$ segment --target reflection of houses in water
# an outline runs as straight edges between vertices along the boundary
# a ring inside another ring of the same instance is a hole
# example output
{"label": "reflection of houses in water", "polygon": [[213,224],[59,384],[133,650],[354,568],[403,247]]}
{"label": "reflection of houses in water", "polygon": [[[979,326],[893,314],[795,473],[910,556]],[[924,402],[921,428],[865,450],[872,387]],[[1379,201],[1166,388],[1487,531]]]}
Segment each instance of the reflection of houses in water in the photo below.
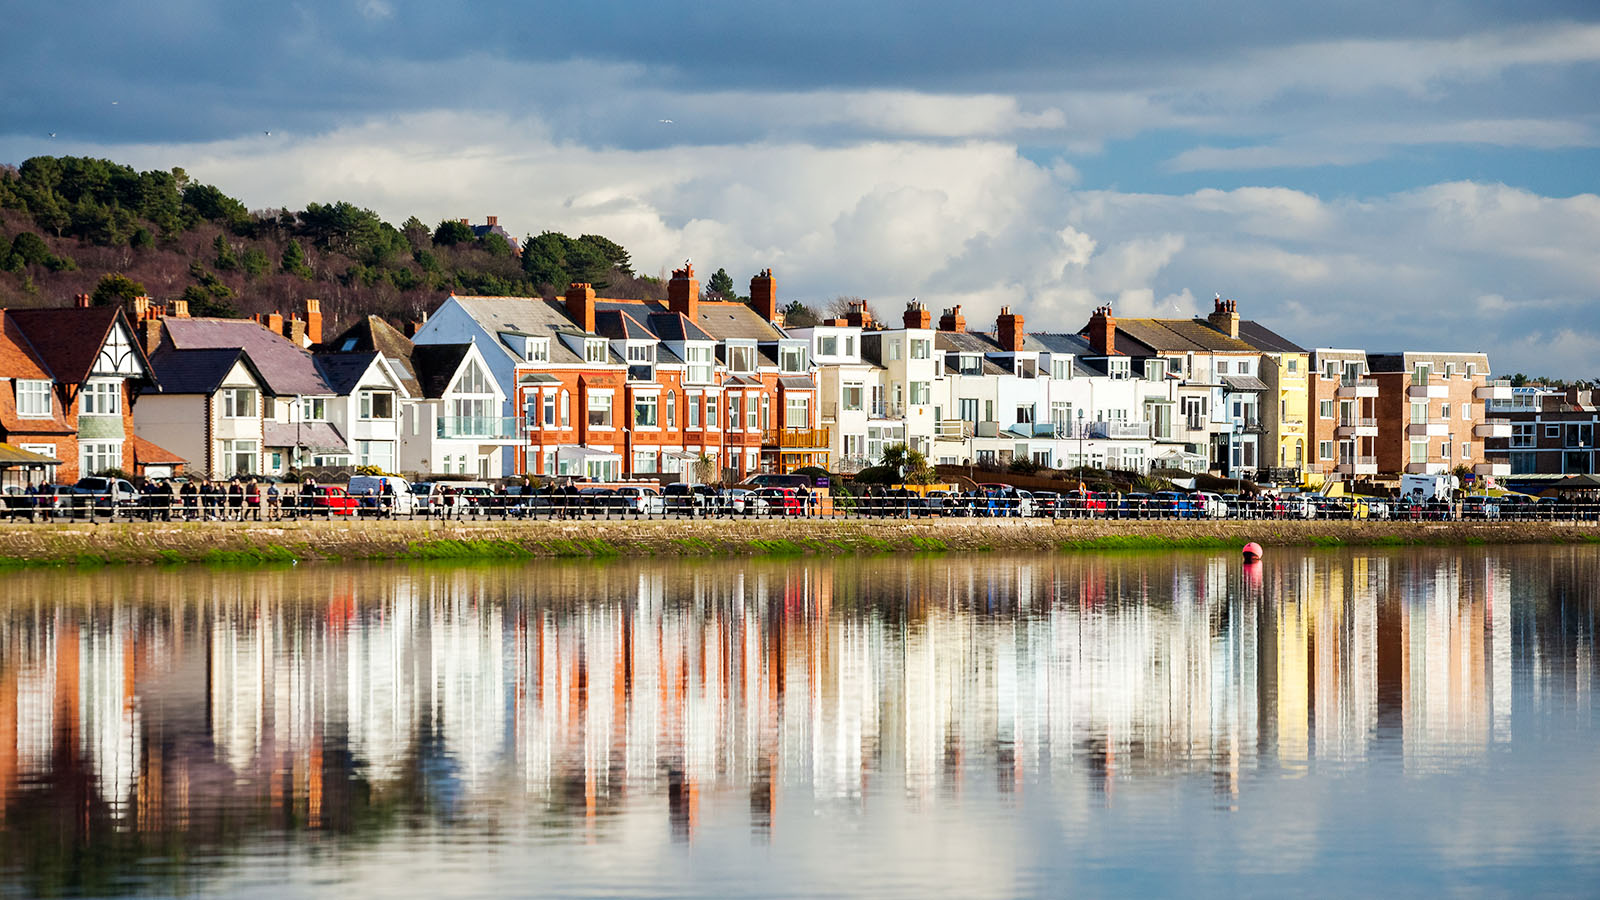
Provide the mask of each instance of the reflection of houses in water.
{"label": "reflection of houses in water", "polygon": [[217,584],[180,614],[129,604],[0,613],[0,807],[44,771],[82,764],[112,820],[126,825],[134,802],[139,827],[202,827],[194,810],[252,802],[315,827],[348,824],[350,803],[414,802],[445,816],[530,803],[551,818],[598,829],[632,797],[659,801],[672,831],[690,835],[713,792],[745,797],[753,828],[769,830],[784,802],[855,804],[886,788],[922,803],[959,790],[1022,791],[1041,778],[1107,792],[1121,779],[1177,774],[1206,776],[1229,797],[1263,758],[1287,765],[1363,757],[1375,741],[1401,741],[1410,767],[1444,766],[1509,735],[1514,649],[1572,660],[1518,670],[1536,686],[1548,671],[1572,679],[1592,668],[1592,634],[1548,652],[1528,612],[1517,625],[1510,609],[1511,576],[1491,555],[1319,558],[1267,570],[1260,598],[1227,560],[1192,564],[1089,556],[1036,563],[856,562],[724,567],[649,565],[551,571],[530,585],[522,569],[323,576],[310,587],[288,573]]}

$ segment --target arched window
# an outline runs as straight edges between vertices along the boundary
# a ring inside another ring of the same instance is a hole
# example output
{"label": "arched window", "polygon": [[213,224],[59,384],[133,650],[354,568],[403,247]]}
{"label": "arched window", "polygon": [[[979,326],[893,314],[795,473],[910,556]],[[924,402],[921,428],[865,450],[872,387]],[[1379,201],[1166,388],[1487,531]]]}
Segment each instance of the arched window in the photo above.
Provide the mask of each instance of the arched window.
{"label": "arched window", "polygon": [[763,431],[770,430],[770,397],[764,394],[761,399],[760,412],[760,426]]}
{"label": "arched window", "polygon": [[664,415],[665,413],[665,427],[669,429],[676,429],[676,395],[674,391],[669,390],[666,395]]}

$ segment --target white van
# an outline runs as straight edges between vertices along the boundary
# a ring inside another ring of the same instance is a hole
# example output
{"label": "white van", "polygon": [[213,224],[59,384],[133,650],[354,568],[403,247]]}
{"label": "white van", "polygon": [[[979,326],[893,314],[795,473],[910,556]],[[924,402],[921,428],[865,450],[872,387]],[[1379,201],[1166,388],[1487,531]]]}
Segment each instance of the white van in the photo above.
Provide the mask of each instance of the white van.
{"label": "white van", "polygon": [[[400,476],[380,476],[356,475],[351,477],[347,490],[348,495],[362,499],[362,512],[381,514],[411,515],[417,511],[418,501],[408,481]],[[374,500],[376,504],[369,504],[369,499]]]}
{"label": "white van", "polygon": [[1436,474],[1405,474],[1401,475],[1400,495],[1402,499],[1413,499],[1419,497],[1423,501],[1438,500],[1448,502],[1452,497],[1452,492],[1460,488],[1458,480],[1454,475],[1442,473]]}

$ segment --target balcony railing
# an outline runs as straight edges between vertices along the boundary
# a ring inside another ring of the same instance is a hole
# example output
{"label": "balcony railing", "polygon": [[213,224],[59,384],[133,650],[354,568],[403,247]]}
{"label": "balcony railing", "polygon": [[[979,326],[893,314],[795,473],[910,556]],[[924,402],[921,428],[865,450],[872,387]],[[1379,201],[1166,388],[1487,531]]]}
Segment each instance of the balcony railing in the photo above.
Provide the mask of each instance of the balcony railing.
{"label": "balcony railing", "polygon": [[782,429],[769,429],[763,433],[763,446],[783,449],[828,450],[831,431],[827,428],[784,428]]}
{"label": "balcony railing", "polygon": [[1098,421],[1085,424],[1086,433],[1082,436],[1091,438],[1114,439],[1130,439],[1149,438],[1151,434],[1150,424],[1146,422],[1120,422]]}
{"label": "balcony railing", "polygon": [[892,403],[875,403],[870,406],[870,418],[903,419],[905,414],[903,405]]}
{"label": "balcony railing", "polygon": [[452,439],[512,440],[519,440],[527,434],[526,420],[521,417],[442,417],[437,420],[437,437]]}
{"label": "balcony railing", "polygon": [[963,440],[973,437],[975,433],[974,423],[959,419],[942,419],[937,422],[935,438],[941,440]]}
{"label": "balcony railing", "polygon": [[1370,417],[1346,417],[1339,420],[1337,428],[1352,428],[1373,429],[1377,429],[1377,422],[1376,418]]}

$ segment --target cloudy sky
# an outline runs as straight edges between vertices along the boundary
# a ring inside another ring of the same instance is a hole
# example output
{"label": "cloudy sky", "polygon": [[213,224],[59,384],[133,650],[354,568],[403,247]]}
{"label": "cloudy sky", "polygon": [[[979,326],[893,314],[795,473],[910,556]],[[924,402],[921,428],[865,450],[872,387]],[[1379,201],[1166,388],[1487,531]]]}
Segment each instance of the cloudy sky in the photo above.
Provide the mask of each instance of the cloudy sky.
{"label": "cloudy sky", "polygon": [[1600,5],[1590,0],[1297,4],[1258,0],[957,3],[946,0],[528,4],[354,0],[261,4],[156,0],[140,3],[7,3],[0,66],[0,161],[42,154],[97,154],[148,169],[179,166],[260,208],[347,199],[393,219],[497,216],[513,232],[601,233],[626,245],[646,273],[689,259],[706,272],[724,265],[740,283],[770,265],[785,299],[864,295],[891,313],[915,296],[935,309],[960,302],[973,322],[1010,303],[1034,329],[1075,329],[1104,301],[1122,315],[1203,313],[1217,292],[1304,346],[1489,350],[1498,370],[1600,376]]}

